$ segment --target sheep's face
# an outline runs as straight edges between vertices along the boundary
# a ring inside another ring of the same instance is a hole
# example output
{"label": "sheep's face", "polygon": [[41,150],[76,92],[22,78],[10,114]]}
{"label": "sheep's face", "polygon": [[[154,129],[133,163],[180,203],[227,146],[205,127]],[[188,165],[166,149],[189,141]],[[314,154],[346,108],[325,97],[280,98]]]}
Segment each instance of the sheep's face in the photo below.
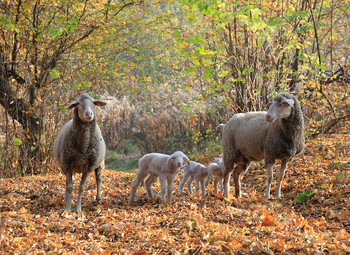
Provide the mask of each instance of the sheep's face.
{"label": "sheep's face", "polygon": [[279,95],[277,95],[274,99],[269,105],[269,108],[266,115],[266,121],[271,122],[278,118],[284,119],[289,117],[291,115],[293,106],[294,106],[294,101],[293,99],[289,99]]}
{"label": "sheep's face", "polygon": [[69,105],[69,109],[71,109],[77,107],[78,111],[78,115],[80,119],[84,122],[90,122],[94,119],[95,115],[95,112],[94,105],[103,106],[107,104],[103,102],[92,98],[85,93],[84,93],[75,101],[74,101]]}

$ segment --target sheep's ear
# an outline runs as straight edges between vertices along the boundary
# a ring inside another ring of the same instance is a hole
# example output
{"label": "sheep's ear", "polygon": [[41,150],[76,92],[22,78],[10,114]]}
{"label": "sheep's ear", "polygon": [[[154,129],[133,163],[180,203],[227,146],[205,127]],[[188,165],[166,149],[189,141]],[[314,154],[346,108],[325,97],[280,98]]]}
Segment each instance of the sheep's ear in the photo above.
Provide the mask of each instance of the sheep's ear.
{"label": "sheep's ear", "polygon": [[267,105],[269,108],[273,103],[273,101],[270,101]]}
{"label": "sheep's ear", "polygon": [[93,103],[94,105],[101,106],[105,106],[107,103],[97,100],[96,99]]}
{"label": "sheep's ear", "polygon": [[282,100],[282,104],[285,104],[283,105],[287,104],[292,107],[294,106],[294,100],[293,99],[289,99],[285,98]]}
{"label": "sheep's ear", "polygon": [[78,102],[77,101],[73,101],[72,104],[71,102],[68,108],[69,109],[71,109],[77,106],[78,104]]}

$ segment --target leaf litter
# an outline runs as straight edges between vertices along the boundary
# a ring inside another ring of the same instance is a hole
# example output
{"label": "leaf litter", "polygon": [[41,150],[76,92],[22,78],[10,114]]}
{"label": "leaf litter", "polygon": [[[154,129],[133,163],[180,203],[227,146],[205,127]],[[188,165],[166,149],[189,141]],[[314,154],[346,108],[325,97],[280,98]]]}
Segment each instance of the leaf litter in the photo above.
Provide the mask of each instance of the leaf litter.
{"label": "leaf litter", "polygon": [[[65,212],[63,198],[65,187],[65,177],[61,173],[42,176],[32,176],[7,179],[1,179],[0,192],[0,205],[1,219],[0,223],[1,245],[0,250],[2,254],[185,254],[339,254],[350,253],[350,160],[349,135],[333,135],[309,141],[304,154],[295,158],[289,165],[283,184],[281,201],[273,200],[265,202],[263,198],[266,186],[266,171],[263,167],[263,163],[255,163],[244,175],[242,181],[244,194],[240,200],[232,196],[233,190],[232,184],[229,199],[213,193],[213,184],[209,183],[209,194],[204,197],[195,194],[189,195],[185,188],[185,194],[178,196],[178,186],[182,173],[176,179],[173,202],[161,202],[159,198],[159,183],[154,184],[155,198],[154,202],[148,199],[144,190],[138,189],[135,204],[131,207],[128,203],[131,184],[136,172],[128,173],[109,170],[103,171],[102,188],[102,202],[98,203],[94,200],[96,193],[94,174],[89,175],[83,199],[82,213]],[[75,175],[74,205],[76,203],[79,175]],[[314,194],[299,200],[294,199],[304,194]]]}

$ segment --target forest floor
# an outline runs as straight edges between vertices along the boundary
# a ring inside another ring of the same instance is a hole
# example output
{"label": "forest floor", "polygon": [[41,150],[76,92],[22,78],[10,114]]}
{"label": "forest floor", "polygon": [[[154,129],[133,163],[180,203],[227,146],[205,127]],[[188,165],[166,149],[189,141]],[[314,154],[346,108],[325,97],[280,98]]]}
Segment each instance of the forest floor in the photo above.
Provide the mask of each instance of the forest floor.
{"label": "forest floor", "polygon": [[[0,254],[187,254],[350,254],[350,135],[332,135],[309,141],[304,154],[295,158],[289,165],[282,187],[282,200],[263,201],[266,184],[266,170],[261,163],[254,164],[243,176],[243,195],[240,200],[231,196],[227,199],[213,193],[212,183],[209,184],[209,195],[203,197],[196,195],[188,195],[185,185],[185,194],[178,196],[178,185],[182,172],[176,179],[173,202],[161,203],[159,199],[159,183],[155,182],[154,189],[157,198],[153,201],[148,200],[143,189],[138,189],[135,206],[128,205],[129,193],[136,171],[129,173],[107,170],[103,171],[102,188],[102,203],[95,203],[96,189],[93,173],[89,177],[83,198],[82,213],[65,213],[63,197],[65,186],[65,177],[61,174],[0,179],[0,236],[1,240]],[[77,198],[77,189],[80,175],[75,175],[74,206]]]}

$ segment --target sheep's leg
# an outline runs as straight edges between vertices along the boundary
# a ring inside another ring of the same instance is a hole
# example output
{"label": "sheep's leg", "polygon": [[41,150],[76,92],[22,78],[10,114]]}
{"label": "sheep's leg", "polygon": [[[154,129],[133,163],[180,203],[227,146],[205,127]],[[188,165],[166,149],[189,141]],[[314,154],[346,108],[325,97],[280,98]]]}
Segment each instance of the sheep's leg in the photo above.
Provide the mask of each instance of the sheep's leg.
{"label": "sheep's leg", "polygon": [[101,202],[102,198],[101,200],[101,175],[102,169],[103,168],[99,167],[95,169],[95,175],[96,179],[97,191],[96,200],[99,202]]}
{"label": "sheep's leg", "polygon": [[285,172],[287,168],[287,160],[283,159],[285,160],[282,160],[281,164],[281,168],[279,174],[277,187],[276,192],[276,197],[279,199],[281,199],[281,187]]}
{"label": "sheep's leg", "polygon": [[190,176],[189,174],[185,173],[183,178],[180,182],[179,187],[179,194],[182,194],[183,193],[183,189],[186,182],[189,178]]}
{"label": "sheep's leg", "polygon": [[81,180],[79,187],[78,194],[78,199],[76,207],[76,212],[81,212],[81,206],[82,196],[84,191],[84,187],[88,176],[89,171],[85,172],[83,172]]}
{"label": "sheep's leg", "polygon": [[154,174],[150,174],[146,180],[145,183],[146,188],[147,192],[149,198],[153,199],[154,198],[152,190],[152,185],[156,180],[158,176]]}
{"label": "sheep's leg", "polygon": [[165,198],[167,190],[167,184],[165,176],[161,175],[163,176],[159,176],[161,187],[161,200],[164,201],[165,201]]}
{"label": "sheep's leg", "polygon": [[167,179],[167,196],[169,201],[172,201],[172,197],[173,185],[175,178],[175,176],[169,176]]}
{"label": "sheep's leg", "polygon": [[234,169],[234,175],[235,193],[236,197],[239,198],[241,197],[241,173],[245,170],[246,166],[246,164],[238,164]]}
{"label": "sheep's leg", "polygon": [[274,163],[268,163],[267,166],[267,187],[265,197],[266,202],[270,197],[270,192],[271,184],[273,177],[273,167]]}
{"label": "sheep's leg", "polygon": [[224,166],[223,173],[224,173],[223,178],[223,187],[224,189],[223,194],[225,198],[228,198],[228,194],[229,194],[230,187],[229,183],[233,167],[234,163],[234,160],[228,155],[226,155],[226,157],[224,152],[223,165]]}
{"label": "sheep's leg", "polygon": [[144,173],[139,171],[134,180],[132,183],[132,186],[130,194],[130,198],[129,202],[131,205],[134,201],[136,192],[138,187],[148,173]]}
{"label": "sheep's leg", "polygon": [[66,188],[65,195],[66,207],[66,211],[70,212],[71,210],[71,203],[73,188],[73,184],[72,175],[73,175],[72,171],[66,171]]}
{"label": "sheep's leg", "polygon": [[194,178],[192,175],[187,182],[187,186],[190,194],[192,194],[192,183],[194,179]]}
{"label": "sheep's leg", "polygon": [[229,183],[231,175],[231,174],[230,170],[228,173],[227,171],[224,175],[223,185],[224,193],[224,197],[228,198],[228,196],[230,188]]}

